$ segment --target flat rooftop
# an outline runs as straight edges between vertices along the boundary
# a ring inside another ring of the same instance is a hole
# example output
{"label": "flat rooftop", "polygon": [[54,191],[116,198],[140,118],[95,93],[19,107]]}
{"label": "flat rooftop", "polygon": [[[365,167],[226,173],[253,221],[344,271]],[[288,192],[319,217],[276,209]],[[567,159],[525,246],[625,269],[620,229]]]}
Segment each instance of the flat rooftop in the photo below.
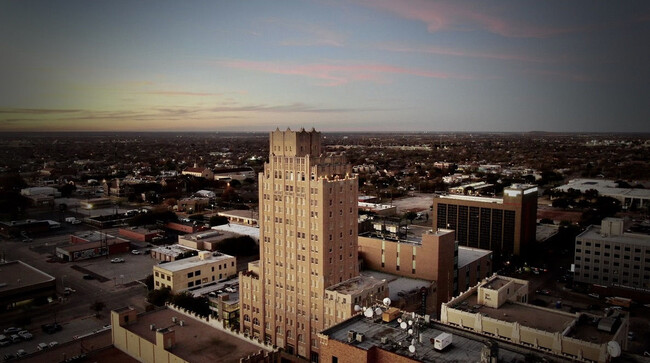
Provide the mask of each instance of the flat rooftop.
{"label": "flat rooftop", "polygon": [[90,242],[97,242],[109,239],[114,239],[118,237],[99,231],[83,231],[85,232],[81,232],[73,234],[73,236],[80,238],[85,239]]}
{"label": "flat rooftop", "polygon": [[[365,350],[369,350],[374,347],[393,352],[399,355],[424,362],[481,362],[481,351],[483,347],[482,338],[473,339],[454,334],[454,331],[440,324],[433,322],[429,324],[413,324],[419,326],[422,344],[416,338],[414,355],[407,350],[414,337],[405,330],[400,328],[397,319],[390,323],[376,322],[360,315],[358,315],[320,333],[334,340]],[[435,350],[431,340],[444,332],[451,332],[454,342],[442,352]],[[504,362],[525,361],[524,354],[513,352],[500,345],[499,350],[499,360]],[[348,344],[348,331],[352,331],[364,334],[363,342],[354,341]],[[382,344],[382,338],[386,342]]]}
{"label": "flat rooftop", "polygon": [[245,235],[250,237],[259,242],[259,228],[240,224],[230,223],[232,224],[227,224],[216,226],[211,227],[212,230],[231,233],[237,235]]}
{"label": "flat rooftop", "polygon": [[606,237],[601,234],[601,227],[597,226],[591,225],[583,232],[576,237],[579,238],[583,238],[593,240],[606,242],[606,241],[623,243],[633,245],[646,246],[650,244],[650,236],[642,234],[629,233],[625,232],[621,235],[613,236],[611,235]]}
{"label": "flat rooftop", "polygon": [[221,216],[242,218],[256,220],[258,219],[258,213],[253,210],[230,210],[226,211],[218,212],[217,214]]}
{"label": "flat rooftop", "polygon": [[554,188],[563,191],[567,191],[571,189],[579,190],[583,192],[590,189],[594,189],[601,195],[623,197],[645,199],[650,199],[650,189],[630,188],[619,188],[615,181],[611,180],[593,179],[572,179],[567,184]]}
{"label": "flat rooftop", "polygon": [[152,252],[155,252],[175,257],[181,254],[182,253],[190,251],[196,251],[196,249],[195,249],[177,244],[172,244],[174,245],[169,245],[157,247],[158,248],[151,249]]}
{"label": "flat rooftop", "polygon": [[[187,361],[199,363],[223,362],[228,363],[239,363],[240,358],[256,353],[263,349],[258,346],[210,326],[200,321],[168,309],[164,309],[155,312],[139,315],[136,323],[126,326],[126,329],[138,335],[151,342],[155,342],[155,331],[150,330],[150,324],[154,324],[158,328],[168,328],[175,331],[176,345],[169,351],[175,355]],[[173,316],[185,322],[183,327],[171,322]]]}
{"label": "flat rooftop", "polygon": [[358,207],[363,208],[368,208],[377,210],[381,210],[393,208],[395,207],[394,205],[382,204],[373,203],[365,202],[358,202]]}
{"label": "flat rooftop", "polygon": [[489,255],[493,251],[462,246],[458,246],[458,267],[461,268],[485,256]]}
{"label": "flat rooftop", "polygon": [[477,295],[475,293],[452,308],[477,313],[496,319],[513,323],[517,322],[521,325],[553,333],[557,332],[561,332],[570,325],[577,319],[575,315],[564,312],[541,308],[527,304],[521,304],[506,302],[498,309],[491,308],[486,306],[477,304]]}
{"label": "flat rooftop", "polygon": [[436,197],[442,199],[447,199],[467,201],[471,201],[487,203],[502,204],[504,199],[500,198],[480,197],[476,196],[458,195],[454,194],[447,195],[440,195]]}
{"label": "flat rooftop", "polygon": [[[64,246],[58,247],[56,248],[69,252],[82,251],[84,250],[100,248],[102,247],[103,242],[99,241],[90,241],[92,242],[79,243],[75,243]],[[126,243],[130,243],[128,240],[119,238],[114,238],[106,241],[106,245],[111,246],[117,244]]]}
{"label": "flat rooftop", "polygon": [[32,285],[46,282],[55,281],[54,277],[39,270],[29,265],[17,260],[18,261],[12,261],[0,264],[0,292],[8,291],[28,285]]}
{"label": "flat rooftop", "polygon": [[337,292],[343,294],[354,294],[354,293],[377,285],[382,282],[382,281],[371,276],[360,275],[347,280],[327,288],[326,291],[332,291]]}
{"label": "flat rooftop", "polygon": [[407,295],[415,292],[419,290],[423,287],[428,288],[432,285],[432,281],[404,277],[382,272],[367,270],[361,271],[361,276],[371,276],[378,280],[386,280],[388,284],[389,294],[389,298],[394,301],[398,301],[401,297],[401,295]]}
{"label": "flat rooftop", "polygon": [[173,272],[195,267],[210,263],[215,263],[220,261],[224,261],[235,257],[217,252],[210,252],[209,256],[202,260],[199,256],[196,256],[174,261],[169,262],[162,264],[156,265],[161,269]]}
{"label": "flat rooftop", "polygon": [[232,237],[236,237],[236,234],[229,232],[222,231],[218,230],[207,230],[199,232],[183,235],[178,236],[179,241],[182,240],[193,241],[212,242],[216,242]]}

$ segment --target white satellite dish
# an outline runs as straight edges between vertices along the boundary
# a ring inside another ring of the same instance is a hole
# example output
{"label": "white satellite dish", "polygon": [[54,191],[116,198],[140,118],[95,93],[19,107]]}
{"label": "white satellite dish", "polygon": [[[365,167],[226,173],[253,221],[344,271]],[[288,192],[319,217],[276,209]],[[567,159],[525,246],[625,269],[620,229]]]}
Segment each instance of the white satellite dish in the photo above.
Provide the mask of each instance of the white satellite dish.
{"label": "white satellite dish", "polygon": [[612,357],[616,357],[620,356],[621,352],[621,349],[619,343],[615,341],[609,341],[607,344],[607,351],[610,355]]}
{"label": "white satellite dish", "polygon": [[400,329],[401,328],[405,330],[407,327],[407,326],[406,322],[402,322],[400,325]]}
{"label": "white satellite dish", "polygon": [[408,329],[408,334],[412,335],[413,333],[413,329]]}
{"label": "white satellite dish", "polygon": [[399,318],[397,319],[398,323],[402,323],[402,318]]}
{"label": "white satellite dish", "polygon": [[414,345],[410,345],[409,348],[408,347],[410,353],[415,353],[416,349]]}
{"label": "white satellite dish", "polygon": [[354,307],[354,311],[358,312],[362,310],[362,307],[359,305],[355,305]]}
{"label": "white satellite dish", "polygon": [[413,325],[413,321],[411,320],[409,320],[408,323],[409,326],[412,326]]}
{"label": "white satellite dish", "polygon": [[416,339],[412,339],[411,341],[411,345],[415,345],[416,343]]}
{"label": "white satellite dish", "polygon": [[364,316],[370,318],[373,316],[373,312],[372,308],[367,308],[364,313]]}
{"label": "white satellite dish", "polygon": [[383,304],[387,306],[390,306],[391,302],[391,299],[387,297],[383,299]]}
{"label": "white satellite dish", "polygon": [[383,312],[381,308],[376,308],[375,311],[375,315],[379,316],[382,315]]}

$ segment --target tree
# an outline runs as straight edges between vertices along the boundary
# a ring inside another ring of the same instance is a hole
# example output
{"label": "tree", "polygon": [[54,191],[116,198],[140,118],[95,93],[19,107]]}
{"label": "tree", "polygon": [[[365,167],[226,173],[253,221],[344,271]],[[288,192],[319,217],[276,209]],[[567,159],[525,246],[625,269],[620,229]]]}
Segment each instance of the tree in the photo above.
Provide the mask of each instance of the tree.
{"label": "tree", "polygon": [[221,216],[212,216],[209,221],[210,226],[217,226],[227,224],[229,223],[227,217]]}
{"label": "tree", "polygon": [[403,215],[403,219],[409,220],[412,225],[413,221],[417,216],[416,212],[410,211],[408,212],[407,212]]}
{"label": "tree", "polygon": [[106,306],[107,305],[103,302],[99,301],[95,301],[90,307],[91,310],[95,311],[95,315],[98,319],[100,317],[100,313]]}
{"label": "tree", "polygon": [[148,294],[147,301],[151,304],[158,306],[164,306],[166,302],[170,300],[172,295],[170,287],[163,287],[163,288],[151,290]]}
{"label": "tree", "polygon": [[149,274],[144,280],[144,282],[147,287],[148,291],[152,291],[154,288],[154,279],[152,274]]}

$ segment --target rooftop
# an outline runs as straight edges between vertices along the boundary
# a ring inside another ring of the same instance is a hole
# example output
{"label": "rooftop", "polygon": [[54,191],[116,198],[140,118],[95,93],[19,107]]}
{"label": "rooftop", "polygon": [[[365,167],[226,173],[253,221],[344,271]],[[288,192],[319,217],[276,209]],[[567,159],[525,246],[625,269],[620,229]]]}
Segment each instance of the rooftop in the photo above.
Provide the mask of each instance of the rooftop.
{"label": "rooftop", "polygon": [[239,235],[246,235],[256,240],[259,240],[259,228],[249,226],[232,223],[218,226],[211,227],[212,230],[227,232]]}
{"label": "rooftop", "polygon": [[258,214],[256,211],[252,210],[227,210],[229,211],[218,212],[218,215],[228,217],[233,217],[251,219],[257,220],[258,218]]}
{"label": "rooftop", "polygon": [[199,232],[184,235],[177,237],[181,240],[186,240],[210,242],[217,242],[231,237],[235,237],[235,234],[228,232],[216,230],[207,230]]}
{"label": "rooftop", "polygon": [[[69,252],[81,251],[91,249],[101,248],[104,242],[100,241],[93,241],[91,242],[79,243],[75,243],[64,246],[58,247],[56,248]],[[117,244],[126,243],[130,243],[127,239],[115,238],[114,239],[110,239],[106,241],[106,246],[111,246]]]}
{"label": "rooftop", "polygon": [[362,291],[368,288],[375,286],[382,281],[371,276],[360,275],[344,281],[335,285],[331,286],[326,289],[328,291],[332,291],[337,292],[343,294],[353,294],[357,292]]}
{"label": "rooftop", "polygon": [[482,197],[474,196],[460,195],[452,194],[450,195],[440,195],[435,197],[443,199],[448,199],[468,201],[482,202],[485,203],[503,204],[503,198],[498,198]]}
{"label": "rooftop", "polygon": [[[421,336],[420,343],[417,338],[414,345],[415,353],[411,354],[408,349],[413,342],[414,335],[409,334],[406,330],[400,328],[397,320],[390,323],[376,322],[358,315],[326,330],[321,333],[329,338],[343,343],[352,345],[360,349],[369,350],[375,347],[389,351],[402,356],[424,362],[481,362],[481,351],[483,347],[482,338],[471,339],[466,332],[464,336],[456,335],[454,330],[437,323],[425,324],[414,323]],[[430,341],[444,332],[451,332],[453,336],[453,344],[443,351],[436,351]],[[499,345],[499,361],[509,362],[514,361],[525,361],[523,354],[507,350],[506,347]],[[348,331],[363,333],[363,341],[348,342]]]}
{"label": "rooftop", "polygon": [[614,181],[610,180],[596,179],[573,179],[566,184],[556,188],[557,189],[564,191],[571,189],[579,190],[583,192],[590,189],[596,190],[600,195],[619,196],[649,199],[650,197],[650,190],[646,189],[632,188],[618,188],[618,184]]}
{"label": "rooftop", "polygon": [[195,251],[195,249],[177,244],[172,244],[174,245],[170,245],[158,247],[151,250],[153,252],[155,252],[170,256],[175,257],[181,254],[182,253],[189,251]]}
{"label": "rooftop", "polygon": [[235,257],[217,252],[213,252],[208,254],[205,259],[201,259],[200,256],[196,256],[183,259],[175,261],[168,262],[164,264],[157,265],[158,268],[172,272],[180,271],[183,270],[206,264],[215,263],[227,260]]}
{"label": "rooftop", "polygon": [[55,280],[54,277],[39,270],[29,265],[17,260],[0,264],[0,292],[6,291],[26,286]]}
{"label": "rooftop", "polygon": [[576,315],[560,311],[537,307],[533,305],[517,303],[505,302],[500,308],[496,309],[477,304],[477,295],[473,294],[454,308],[484,315],[496,319],[509,322],[517,322],[521,325],[549,332],[561,332],[576,320]]}
{"label": "rooftop", "polygon": [[358,202],[358,206],[361,208],[366,208],[378,210],[382,210],[387,209],[394,208],[395,206],[387,204],[382,204],[363,202]]}
{"label": "rooftop", "polygon": [[458,268],[461,268],[483,257],[492,253],[492,251],[469,247],[459,246],[458,249]]}
{"label": "rooftop", "polygon": [[[169,309],[164,309],[155,312],[139,315],[136,323],[126,326],[126,329],[138,335],[151,342],[155,342],[155,331],[150,330],[150,325],[154,323],[157,328],[167,328],[175,331],[176,344],[169,352],[185,360],[198,363],[206,362],[229,362],[238,363],[241,357],[245,357],[250,354],[254,354],[260,351],[260,347],[222,331],[214,328],[198,320],[193,319]],[[172,322],[172,316],[184,321],[184,326],[182,327]]]}
{"label": "rooftop", "polygon": [[426,280],[403,277],[382,272],[367,270],[361,272],[361,276],[371,276],[378,280],[386,280],[388,284],[389,298],[393,301],[398,301],[402,295],[407,295],[419,290],[421,287],[429,288],[433,282]]}
{"label": "rooftop", "polygon": [[621,235],[615,235],[603,236],[601,233],[601,227],[599,226],[591,225],[585,229],[582,233],[577,236],[577,238],[584,239],[603,241],[617,242],[626,244],[644,246],[648,246],[650,243],[650,236],[642,234],[629,233],[625,232]]}

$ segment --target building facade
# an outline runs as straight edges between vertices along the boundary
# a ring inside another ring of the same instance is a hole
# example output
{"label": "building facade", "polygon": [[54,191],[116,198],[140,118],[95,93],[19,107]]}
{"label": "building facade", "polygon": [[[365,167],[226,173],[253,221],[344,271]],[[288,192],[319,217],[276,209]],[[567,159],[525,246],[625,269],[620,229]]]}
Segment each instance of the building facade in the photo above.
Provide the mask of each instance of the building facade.
{"label": "building facade", "polygon": [[250,264],[248,271],[240,272],[240,331],[284,348],[286,352],[317,362],[319,349],[317,333],[326,327],[324,301],[326,288],[359,275],[357,233],[357,178],[351,174],[351,168],[342,155],[322,155],[321,150],[321,134],[313,130],[309,132],[302,130],[298,132],[277,130],[270,134],[270,150],[269,161],[259,175],[259,190],[260,260]]}
{"label": "building facade", "polygon": [[580,282],[599,285],[640,289],[647,293],[650,292],[650,236],[624,232],[623,220],[616,218],[606,218],[601,221],[601,226],[590,226],[576,238],[574,260],[574,280]]}
{"label": "building facade", "polygon": [[513,185],[504,189],[503,198],[492,198],[458,195],[445,195],[433,197],[433,218],[435,227],[452,229],[456,231],[456,238],[461,245],[494,251],[495,256],[519,255],[524,251],[527,244],[535,241],[537,205],[537,187],[530,185]]}
{"label": "building facade", "polygon": [[169,287],[173,293],[177,293],[186,290],[203,286],[205,284],[214,282],[231,277],[236,275],[236,258],[232,256],[217,252],[199,251],[198,256],[183,259],[170,262],[164,264],[154,265],[153,269],[154,281],[154,288],[158,289],[165,287]]}

